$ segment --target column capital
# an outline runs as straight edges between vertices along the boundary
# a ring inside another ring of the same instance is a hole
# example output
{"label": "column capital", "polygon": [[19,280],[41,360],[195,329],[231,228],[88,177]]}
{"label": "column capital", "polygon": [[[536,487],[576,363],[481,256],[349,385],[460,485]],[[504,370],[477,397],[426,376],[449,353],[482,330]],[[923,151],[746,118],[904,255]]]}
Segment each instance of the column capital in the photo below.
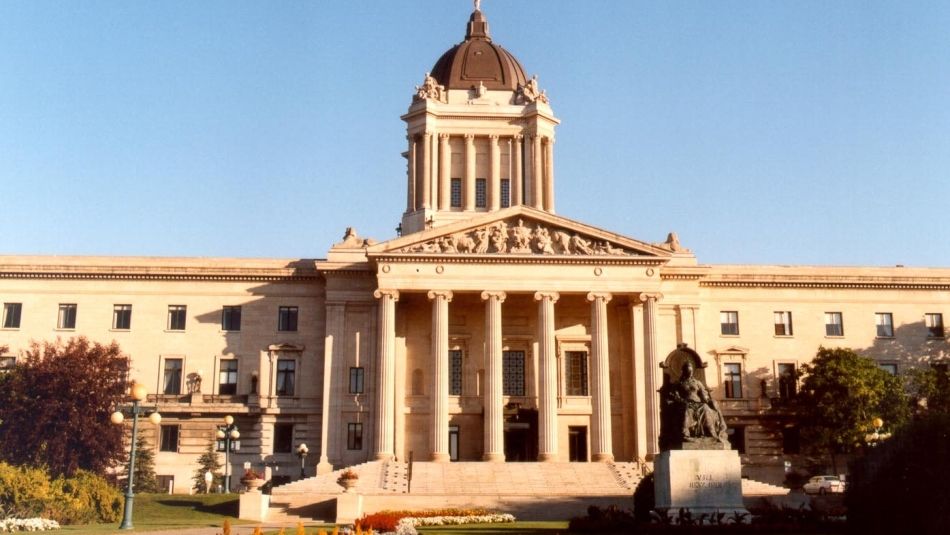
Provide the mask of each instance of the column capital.
{"label": "column capital", "polygon": [[489,134],[489,139],[496,141],[499,139],[499,135],[497,134]]}
{"label": "column capital", "polygon": [[663,294],[658,292],[641,292],[638,297],[639,301],[643,302],[647,302],[651,300],[655,301],[659,301],[663,299]]}
{"label": "column capital", "polygon": [[376,289],[373,294],[376,299],[380,299],[384,297],[389,297],[394,301],[398,301],[399,297],[399,291],[392,289]]}
{"label": "column capital", "polygon": [[481,294],[481,299],[484,300],[495,299],[500,302],[504,302],[507,296],[506,292],[502,291],[482,291]]}
{"label": "column capital", "polygon": [[453,296],[453,292],[450,290],[431,290],[426,293],[429,300],[435,299],[442,298],[451,303]]}
{"label": "column capital", "polygon": [[601,299],[603,300],[605,304],[611,301],[612,297],[612,294],[608,292],[589,292],[586,297],[587,300],[592,302]]}
{"label": "column capital", "polygon": [[560,296],[558,292],[537,291],[539,292],[535,292],[534,297],[535,300],[540,301],[547,299],[551,300],[552,303],[558,301]]}
{"label": "column capital", "polygon": [[516,135],[512,136],[514,140],[520,141],[524,139],[525,136],[522,134],[514,134]]}
{"label": "column capital", "polygon": [[449,135],[451,134],[444,133],[440,133],[439,135],[439,139],[442,140],[449,140],[451,136]]}
{"label": "column capital", "polygon": [[555,142],[555,138],[550,136],[543,136],[542,138],[543,142],[544,142],[549,145],[553,145]]}
{"label": "column capital", "polygon": [[466,140],[474,140],[475,136],[475,135],[470,133],[467,133],[463,135]]}
{"label": "column capital", "polygon": [[427,138],[432,137],[434,134],[435,136],[434,132],[426,130],[421,133],[421,135]]}

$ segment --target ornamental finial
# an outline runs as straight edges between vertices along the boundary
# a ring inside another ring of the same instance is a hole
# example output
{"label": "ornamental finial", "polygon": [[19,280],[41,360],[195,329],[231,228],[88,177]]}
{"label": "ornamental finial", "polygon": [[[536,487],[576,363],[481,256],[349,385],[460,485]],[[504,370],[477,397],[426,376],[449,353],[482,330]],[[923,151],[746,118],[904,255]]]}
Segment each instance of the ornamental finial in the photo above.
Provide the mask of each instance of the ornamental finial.
{"label": "ornamental finial", "polygon": [[480,6],[481,0],[473,0],[474,6],[475,11],[480,11]]}

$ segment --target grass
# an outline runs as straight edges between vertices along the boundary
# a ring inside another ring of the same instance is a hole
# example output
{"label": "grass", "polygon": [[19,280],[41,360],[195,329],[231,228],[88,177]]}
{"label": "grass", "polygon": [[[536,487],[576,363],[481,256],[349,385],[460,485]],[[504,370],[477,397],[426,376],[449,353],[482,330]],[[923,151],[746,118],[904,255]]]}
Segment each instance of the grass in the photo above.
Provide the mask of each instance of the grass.
{"label": "grass", "polygon": [[[236,494],[184,495],[152,494],[140,494],[135,497],[133,513],[133,525],[136,531],[172,530],[186,528],[221,527],[225,519],[229,519],[232,524],[246,524],[246,521],[238,520],[238,498]],[[118,530],[119,521],[115,523],[66,526],[60,531],[74,534],[87,533],[113,533],[126,532]]]}

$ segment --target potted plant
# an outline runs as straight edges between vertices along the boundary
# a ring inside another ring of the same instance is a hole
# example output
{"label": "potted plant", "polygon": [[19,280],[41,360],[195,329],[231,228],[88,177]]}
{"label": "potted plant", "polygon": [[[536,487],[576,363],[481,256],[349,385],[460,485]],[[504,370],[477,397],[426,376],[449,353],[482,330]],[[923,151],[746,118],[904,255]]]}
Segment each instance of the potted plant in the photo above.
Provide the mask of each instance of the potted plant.
{"label": "potted plant", "polygon": [[256,471],[251,468],[247,468],[241,478],[241,482],[250,490],[256,490],[265,484],[264,475],[261,473]]}
{"label": "potted plant", "polygon": [[345,490],[343,491],[348,493],[353,492],[358,483],[359,475],[351,469],[348,469],[342,472],[337,481],[339,485],[343,486]]}

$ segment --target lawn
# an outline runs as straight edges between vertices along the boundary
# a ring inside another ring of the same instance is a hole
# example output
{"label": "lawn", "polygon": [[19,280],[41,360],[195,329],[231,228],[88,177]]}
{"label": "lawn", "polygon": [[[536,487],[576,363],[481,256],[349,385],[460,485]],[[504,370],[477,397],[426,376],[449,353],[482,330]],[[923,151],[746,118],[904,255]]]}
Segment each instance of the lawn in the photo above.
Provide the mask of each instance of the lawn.
{"label": "lawn", "polygon": [[[133,525],[136,531],[173,530],[183,528],[221,527],[225,519],[229,519],[232,524],[244,524],[248,522],[236,519],[238,512],[238,498],[236,494],[184,495],[152,494],[138,494],[134,501]],[[118,528],[119,522],[114,523],[70,526],[64,526],[61,532],[80,533],[105,533],[120,532]]]}

